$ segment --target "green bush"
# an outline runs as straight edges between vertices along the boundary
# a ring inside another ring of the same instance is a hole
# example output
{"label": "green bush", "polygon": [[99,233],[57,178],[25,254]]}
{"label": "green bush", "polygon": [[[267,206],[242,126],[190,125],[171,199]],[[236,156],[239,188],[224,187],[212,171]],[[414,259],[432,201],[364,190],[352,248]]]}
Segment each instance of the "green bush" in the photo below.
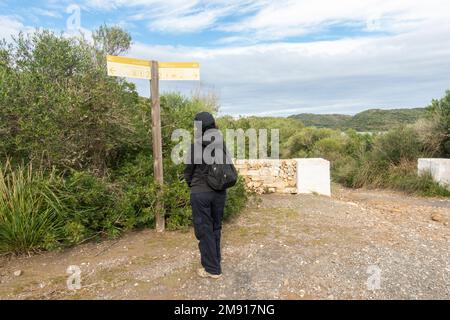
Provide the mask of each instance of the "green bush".
{"label": "green bush", "polygon": [[415,161],[422,153],[423,147],[418,134],[412,127],[403,126],[391,130],[384,134],[377,135],[374,141],[373,151],[376,158],[381,161],[384,161],[391,164],[399,164],[400,162],[405,160],[410,161]]}
{"label": "green bush", "polygon": [[190,191],[185,181],[180,180],[165,184],[164,193],[164,201],[163,199],[166,221],[168,231],[169,230],[184,229],[185,231],[188,226],[192,225],[192,213],[190,205]]}
{"label": "green bush", "polygon": [[416,162],[411,163],[405,162],[397,166],[391,166],[386,179],[385,187],[386,187],[424,196],[450,196],[450,191],[435,181],[433,179],[430,173],[426,173],[421,175],[417,175]]}
{"label": "green bush", "polygon": [[132,124],[134,107],[138,102],[138,96],[134,84],[107,76],[105,65],[105,52],[100,52],[83,38],[70,38],[44,30],[27,35],[21,35],[9,45],[0,43],[0,51],[3,58],[0,67],[0,158],[10,157],[17,163],[30,161],[50,167],[69,168],[102,172],[129,150],[135,149],[138,141],[137,132]]}
{"label": "green bush", "polygon": [[52,173],[47,177],[41,169],[34,169],[31,164],[27,166],[21,166],[13,170],[7,162],[4,168],[0,168],[0,253],[17,253],[34,252],[45,249],[51,249],[58,247],[63,238],[62,228],[63,224],[62,213],[63,215],[63,207],[59,198],[52,190],[52,185],[58,178]]}
{"label": "green bush", "polygon": [[134,212],[131,223],[135,227],[141,228],[144,227],[153,227],[155,222],[154,209],[156,201],[156,187],[153,182],[154,181],[153,172],[153,159],[151,155],[144,153],[138,153],[135,157],[124,162],[121,167],[117,168],[113,173],[112,178],[115,182],[123,191],[126,201]]}
{"label": "green bush", "polygon": [[417,122],[415,129],[420,133],[421,139],[425,146],[430,156],[449,158],[450,156],[450,90],[448,90],[443,98],[438,100],[434,99],[431,104],[427,109],[426,117]]}
{"label": "green bush", "polygon": [[70,244],[75,244],[90,238],[97,238],[102,236],[115,237],[119,235],[121,231],[129,229],[134,226],[135,214],[130,202],[124,194],[121,189],[109,183],[103,178],[98,178],[87,172],[78,172],[74,171],[64,180],[59,185],[55,186],[55,191],[65,206],[64,217],[65,224],[63,229],[66,242]]}

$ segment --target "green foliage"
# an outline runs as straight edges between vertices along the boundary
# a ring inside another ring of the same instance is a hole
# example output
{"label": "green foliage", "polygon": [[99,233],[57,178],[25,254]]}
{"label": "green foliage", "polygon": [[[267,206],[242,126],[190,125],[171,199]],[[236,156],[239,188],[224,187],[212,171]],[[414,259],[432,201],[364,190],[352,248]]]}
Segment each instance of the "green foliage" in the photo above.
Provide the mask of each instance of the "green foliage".
{"label": "green foliage", "polygon": [[353,129],[362,132],[374,132],[387,131],[399,125],[412,124],[416,122],[420,118],[424,116],[425,112],[425,108],[412,108],[410,109],[392,109],[388,110],[376,109],[369,109],[356,114],[353,116],[337,114],[316,114],[304,113],[290,116],[289,118],[300,120],[305,126],[311,126],[335,129]]}
{"label": "green foliage", "polygon": [[192,213],[190,206],[190,191],[185,181],[177,180],[166,184],[164,190],[164,200],[163,200],[165,212],[167,227],[169,230],[184,229],[191,225]]}
{"label": "green foliage", "polygon": [[0,168],[0,253],[14,253],[33,252],[45,249],[51,249],[57,247],[62,237],[62,230],[61,217],[63,210],[60,200],[56,194],[52,191],[52,182],[57,178],[52,174],[47,178],[42,170],[33,169],[32,165],[18,167],[16,170],[13,170],[8,162],[7,162],[4,168]]}
{"label": "green foliage", "polygon": [[[131,42],[130,36],[119,28],[103,26],[93,33],[93,44],[81,38],[70,38],[47,31],[38,31],[27,36],[21,35],[10,44],[0,42],[0,157],[4,164],[9,157],[12,164],[1,170],[0,193],[1,200],[0,217],[0,251],[17,253],[77,244],[87,240],[118,236],[121,232],[134,228],[153,227],[155,222],[154,212],[159,187],[154,183],[150,102],[148,98],[138,97],[134,85],[121,79],[107,76],[105,66],[106,54],[121,54],[129,49]],[[161,96],[161,109],[164,167],[163,203],[168,230],[185,229],[191,224],[190,195],[186,183],[181,180],[183,165],[174,165],[170,158],[172,148],[177,142],[171,140],[172,131],[179,128],[192,130],[194,115],[201,111],[217,112],[217,102],[214,96],[195,95],[190,99],[175,93]],[[226,215],[236,214],[245,204],[247,196],[241,181],[230,194]],[[30,172],[19,163],[29,163]],[[31,170],[33,164],[39,164],[39,170]]]}
{"label": "green foliage", "polygon": [[128,51],[130,47],[132,42],[132,38],[129,34],[119,27],[109,27],[105,25],[101,25],[98,29],[94,31],[92,37],[94,41],[94,45],[100,53],[105,53],[111,55],[119,55],[124,53]]}
{"label": "green foliage", "polygon": [[[428,111],[428,118],[423,118],[426,122],[392,127],[395,123],[410,122],[422,114],[424,109],[387,111],[383,110],[370,110],[352,118],[380,128],[382,123],[389,124],[390,130],[380,134],[358,133],[353,129],[349,129],[344,132],[327,128],[307,127],[297,127],[295,132],[289,131],[287,139],[281,141],[281,156],[285,158],[308,157],[322,157],[331,161],[331,172],[333,180],[347,186],[356,188],[365,187],[391,188],[417,194],[433,196],[437,195],[448,196],[448,191],[429,177],[417,175],[417,158],[435,155],[446,156],[446,151],[449,126],[448,113],[450,96],[448,92],[442,100],[434,100]],[[282,119],[278,118],[278,124],[281,130],[289,126],[292,119],[285,119],[284,124]],[[234,121],[230,118],[226,118],[227,123]],[[388,115],[393,117],[386,123]],[[254,123],[259,119],[252,119]],[[264,124],[262,119],[259,125]],[[371,119],[373,116],[379,120]],[[355,126],[360,131],[361,127]]]}
{"label": "green foliage", "polygon": [[303,157],[306,155],[310,155],[313,149],[315,144],[322,139],[328,138],[341,134],[337,131],[329,129],[322,128],[306,127],[296,133],[289,138],[283,147],[282,154],[289,158]]}
{"label": "green foliage", "polygon": [[[358,114],[353,117],[336,115],[321,115],[303,114],[287,118],[253,117],[246,117],[235,120],[227,116],[220,118],[220,128],[280,128],[280,153],[282,158],[322,157],[331,161],[331,172],[333,180],[353,188],[368,187],[390,188],[412,193],[431,196],[439,195],[446,196],[449,192],[429,177],[417,175],[417,157],[441,156],[448,157],[448,140],[450,127],[449,112],[450,92],[441,100],[433,100],[425,118],[425,108],[389,110],[369,110]],[[356,130],[365,131],[374,130],[387,131],[382,133],[374,134],[357,132]],[[342,128],[353,127],[344,131],[320,127]],[[412,125],[400,125],[398,124],[415,122],[420,117],[424,117]],[[307,125],[314,125],[318,127],[304,127],[302,122]]]}
{"label": "green foliage", "polygon": [[300,114],[293,115],[288,118],[300,120],[305,126],[312,127],[338,129],[345,128],[347,123],[353,116],[348,115],[336,114],[321,114],[303,113]]}
{"label": "green foliage", "polygon": [[66,241],[70,244],[75,244],[86,239],[103,236],[114,237],[118,236],[122,230],[128,229],[134,226],[134,211],[130,204],[124,196],[120,189],[109,183],[103,178],[98,178],[87,172],[72,172],[66,179],[62,180],[60,184],[55,185],[55,191],[63,202],[66,210],[63,217],[65,222],[64,229],[64,234]]}
{"label": "green foliage", "polygon": [[149,154],[142,153],[126,162],[115,172],[113,177],[118,185],[121,187],[129,204],[133,209],[134,215],[132,225],[139,228],[146,227],[153,227],[155,222],[154,209],[156,201],[156,187],[153,183],[153,158]]}
{"label": "green foliage", "polygon": [[398,166],[392,166],[390,167],[385,186],[409,193],[418,194],[424,196],[450,196],[450,190],[447,189],[434,181],[430,173],[426,173],[418,176],[415,162],[405,162]]}
{"label": "green foliage", "polygon": [[383,134],[377,135],[374,140],[373,147],[374,156],[380,161],[384,161],[390,164],[399,164],[400,162],[405,160],[410,161],[415,161],[421,155],[423,148],[417,132],[412,127],[398,127]]}
{"label": "green foliage", "polygon": [[371,109],[358,113],[351,118],[345,126],[347,128],[352,128],[357,131],[368,132],[374,132],[387,131],[401,125],[414,124],[419,118],[424,116],[425,112],[424,108],[411,108],[407,109],[392,109],[388,110],[376,109]]}
{"label": "green foliage", "polygon": [[[245,132],[249,129],[254,129],[258,133],[260,129],[268,129],[268,135],[267,139],[268,145],[267,151],[269,157],[271,155],[272,146],[271,129],[279,129],[280,155],[282,157],[289,157],[288,152],[291,148],[287,147],[283,147],[284,145],[291,137],[304,128],[303,124],[294,119],[290,119],[278,117],[241,117],[235,120],[229,116],[224,116],[217,119],[217,124],[224,134],[226,129],[241,129]],[[246,137],[245,155],[248,157],[249,144],[250,140]],[[234,153],[237,154],[237,147],[235,147]]]}
{"label": "green foliage", "polygon": [[423,138],[422,139],[428,146],[427,150],[433,155],[439,157],[443,157],[450,158],[450,90],[448,90],[443,98],[437,100],[433,100],[431,104],[427,109],[427,116],[421,124],[425,127],[425,130],[419,130]]}
{"label": "green foliage", "polygon": [[0,65],[0,76],[2,83],[0,90],[0,157],[10,156],[14,162],[29,161],[42,163],[48,167],[55,166],[61,168],[88,169],[101,172],[111,163],[134,146],[135,132],[131,123],[133,107],[137,102],[137,94],[133,84],[106,76],[105,68],[97,63],[97,51],[83,39],[58,36],[48,31],[38,31],[28,36],[21,35],[9,46],[1,50],[6,57],[7,62]]}

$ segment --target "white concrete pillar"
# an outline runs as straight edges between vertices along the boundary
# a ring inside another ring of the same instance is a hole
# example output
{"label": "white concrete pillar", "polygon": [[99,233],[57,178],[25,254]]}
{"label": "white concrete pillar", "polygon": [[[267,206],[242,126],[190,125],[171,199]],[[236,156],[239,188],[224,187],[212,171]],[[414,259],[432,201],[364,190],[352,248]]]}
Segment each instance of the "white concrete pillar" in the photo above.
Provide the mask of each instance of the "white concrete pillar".
{"label": "white concrete pillar", "polygon": [[297,194],[306,193],[312,193],[314,192],[322,195],[331,196],[330,162],[327,160],[320,158],[296,158],[297,166]]}
{"label": "white concrete pillar", "polygon": [[434,180],[444,186],[450,187],[450,159],[442,158],[419,158],[417,168],[418,166],[418,173],[419,175],[425,172],[430,172]]}

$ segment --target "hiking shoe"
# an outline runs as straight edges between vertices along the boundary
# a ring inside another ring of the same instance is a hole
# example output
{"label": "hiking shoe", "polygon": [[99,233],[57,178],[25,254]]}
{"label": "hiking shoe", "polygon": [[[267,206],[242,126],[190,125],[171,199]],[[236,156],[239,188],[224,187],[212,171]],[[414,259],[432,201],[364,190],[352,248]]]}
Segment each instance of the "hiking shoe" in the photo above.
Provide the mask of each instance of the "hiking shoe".
{"label": "hiking shoe", "polygon": [[221,278],[222,274],[217,274],[219,275],[213,274],[212,274],[208,272],[203,268],[199,268],[197,271],[198,276],[203,277],[201,278],[206,278],[211,277],[209,278],[217,279]]}

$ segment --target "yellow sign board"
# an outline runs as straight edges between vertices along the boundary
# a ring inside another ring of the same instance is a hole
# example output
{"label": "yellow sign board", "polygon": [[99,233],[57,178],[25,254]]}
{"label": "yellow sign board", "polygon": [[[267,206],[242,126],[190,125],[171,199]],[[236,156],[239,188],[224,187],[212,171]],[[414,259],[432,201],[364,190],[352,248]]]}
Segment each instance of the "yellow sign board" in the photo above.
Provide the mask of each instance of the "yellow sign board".
{"label": "yellow sign board", "polygon": [[194,62],[159,62],[159,80],[200,80],[200,75],[199,64]]}
{"label": "yellow sign board", "polygon": [[[108,75],[113,76],[147,79],[151,80],[151,61],[131,58],[114,56],[107,56],[107,65]],[[159,80],[200,80],[199,62],[158,62],[159,70]]]}
{"label": "yellow sign board", "polygon": [[107,65],[108,75],[112,76],[125,77],[144,79],[151,80],[151,62],[146,60],[136,59],[123,57],[113,56],[107,55]]}

